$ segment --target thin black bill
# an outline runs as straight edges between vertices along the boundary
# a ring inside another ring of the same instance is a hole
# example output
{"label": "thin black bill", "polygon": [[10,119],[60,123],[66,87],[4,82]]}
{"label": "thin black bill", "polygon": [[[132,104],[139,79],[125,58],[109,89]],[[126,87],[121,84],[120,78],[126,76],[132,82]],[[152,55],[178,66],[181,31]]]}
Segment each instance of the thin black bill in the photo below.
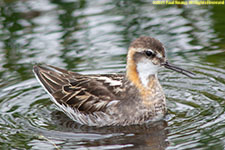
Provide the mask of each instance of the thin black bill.
{"label": "thin black bill", "polygon": [[191,78],[195,75],[193,72],[180,68],[174,65],[170,64],[167,62],[161,65],[168,69],[170,69],[183,74]]}

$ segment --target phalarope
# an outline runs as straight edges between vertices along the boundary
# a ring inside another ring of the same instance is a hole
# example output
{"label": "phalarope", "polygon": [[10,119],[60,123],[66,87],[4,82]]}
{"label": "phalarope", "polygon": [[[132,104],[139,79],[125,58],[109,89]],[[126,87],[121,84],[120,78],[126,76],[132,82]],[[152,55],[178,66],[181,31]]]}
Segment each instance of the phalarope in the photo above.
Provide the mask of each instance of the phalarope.
{"label": "phalarope", "polygon": [[95,126],[99,126],[120,125],[122,126],[136,124],[142,124],[150,121],[154,121],[162,119],[166,113],[166,101],[164,93],[157,77],[157,72],[160,67],[164,67],[181,73],[189,77],[194,75],[192,72],[182,69],[173,65],[169,64],[166,58],[164,47],[160,41],[151,37],[141,36],[132,42],[128,50],[126,72],[127,73],[123,74],[82,75],[74,72],[68,71],[49,65],[42,66],[40,65],[35,65],[33,70],[37,79],[38,79],[41,84],[51,97],[53,102],[66,114],[74,121],[84,125]]}

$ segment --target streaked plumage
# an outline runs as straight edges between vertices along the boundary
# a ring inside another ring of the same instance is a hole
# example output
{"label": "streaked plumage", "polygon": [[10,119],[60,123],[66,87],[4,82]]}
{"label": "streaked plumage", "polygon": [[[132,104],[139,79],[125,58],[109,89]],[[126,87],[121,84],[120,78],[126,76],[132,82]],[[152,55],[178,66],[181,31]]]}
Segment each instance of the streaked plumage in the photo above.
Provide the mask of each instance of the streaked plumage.
{"label": "streaked plumage", "polygon": [[48,65],[43,66],[39,65],[34,66],[34,72],[37,78],[52,98],[53,102],[73,120],[81,124],[92,126],[126,125],[137,124],[142,124],[151,121],[162,119],[166,112],[166,103],[164,94],[157,77],[157,71],[160,66],[164,66],[171,69],[182,73],[186,75],[191,72],[186,71],[177,67],[169,65],[165,57],[165,51],[162,44],[157,40],[153,38],[143,36],[132,42],[128,52],[127,63],[127,70],[126,74],[113,74],[91,75],[83,75]]}

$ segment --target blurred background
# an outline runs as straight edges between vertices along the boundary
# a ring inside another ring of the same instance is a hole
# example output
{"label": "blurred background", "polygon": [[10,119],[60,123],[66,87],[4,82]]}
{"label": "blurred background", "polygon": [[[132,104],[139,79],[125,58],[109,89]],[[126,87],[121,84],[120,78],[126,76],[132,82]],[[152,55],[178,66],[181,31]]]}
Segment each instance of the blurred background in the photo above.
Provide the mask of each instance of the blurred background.
{"label": "blurred background", "polygon": [[[146,0],[90,0],[0,0],[0,149],[97,149],[166,149],[170,150],[179,149],[224,149],[225,141],[225,11],[225,6],[209,5],[154,5]],[[125,72],[127,50],[130,42],[141,35],[152,36],[160,40],[164,45],[167,51],[167,56],[170,62],[188,70],[194,71],[198,75],[192,79],[178,73],[163,69],[159,73],[159,78],[166,95],[169,110],[165,120],[148,125],[121,127],[106,127],[100,128],[81,126],[73,122],[62,113],[58,111],[54,104],[50,101],[49,97],[36,80],[32,72],[32,66],[36,63],[46,63],[84,74]]]}

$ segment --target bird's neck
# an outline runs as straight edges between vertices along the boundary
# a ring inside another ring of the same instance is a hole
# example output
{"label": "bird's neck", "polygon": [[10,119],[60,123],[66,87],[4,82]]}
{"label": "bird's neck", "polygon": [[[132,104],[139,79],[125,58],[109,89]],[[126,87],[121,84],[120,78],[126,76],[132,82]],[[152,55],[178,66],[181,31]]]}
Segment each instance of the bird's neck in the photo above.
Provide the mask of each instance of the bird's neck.
{"label": "bird's neck", "polygon": [[146,68],[150,65],[146,64],[136,64],[133,59],[129,59],[129,57],[128,56],[127,62],[127,66],[126,71],[127,69],[126,75],[127,79],[134,85],[136,86],[136,87],[139,91],[141,95],[146,96],[152,93],[152,92],[156,86],[160,86],[159,83],[157,76],[158,75],[148,68]]}
{"label": "bird's neck", "polygon": [[126,75],[127,79],[139,89],[142,89],[149,90],[153,88],[153,84],[156,83],[158,84],[158,81],[157,74],[148,74],[150,75],[143,73],[143,74],[138,72],[137,69],[137,67],[133,67],[133,66],[127,69]]}
{"label": "bird's neck", "polygon": [[[135,86],[138,91],[141,98],[142,103],[146,106],[150,107],[154,105],[155,102],[156,104],[158,99],[155,97],[159,96],[161,100],[162,99],[165,99],[163,91],[161,86],[158,80],[157,74],[150,74],[146,79],[142,79],[144,80],[143,82],[140,76],[140,73],[138,73],[137,68],[137,66],[128,64],[127,66],[127,70],[126,75],[127,79]],[[145,82],[147,83],[142,83]]]}

